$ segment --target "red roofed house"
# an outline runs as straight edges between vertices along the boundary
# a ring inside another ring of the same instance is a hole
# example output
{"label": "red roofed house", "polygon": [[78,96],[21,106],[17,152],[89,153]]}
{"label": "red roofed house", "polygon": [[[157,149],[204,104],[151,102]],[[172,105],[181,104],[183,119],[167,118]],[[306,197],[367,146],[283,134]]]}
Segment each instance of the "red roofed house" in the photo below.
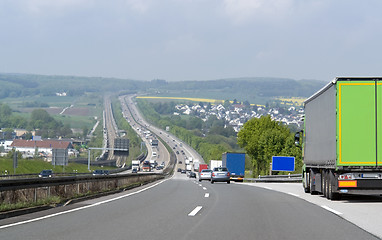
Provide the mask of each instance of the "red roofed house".
{"label": "red roofed house", "polygon": [[10,146],[11,148],[15,148],[17,151],[22,152],[24,156],[33,156],[40,153],[44,153],[45,156],[52,156],[52,149],[72,149],[73,147],[71,143],[67,141],[47,140],[35,141],[37,140],[29,140],[15,139],[11,145]]}

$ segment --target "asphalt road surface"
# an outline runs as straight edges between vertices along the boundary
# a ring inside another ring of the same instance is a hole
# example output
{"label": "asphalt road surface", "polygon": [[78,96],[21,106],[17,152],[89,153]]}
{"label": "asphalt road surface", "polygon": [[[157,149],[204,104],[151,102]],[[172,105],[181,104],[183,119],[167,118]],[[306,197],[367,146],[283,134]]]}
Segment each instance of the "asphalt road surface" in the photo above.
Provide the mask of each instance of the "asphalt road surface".
{"label": "asphalt road surface", "polygon": [[0,221],[0,239],[105,239],[249,239],[328,239],[379,239],[335,214],[309,202],[291,195],[259,187],[242,184],[211,183],[207,181],[200,183],[193,179],[189,179],[184,174],[176,173],[173,178],[126,192],[37,213]]}

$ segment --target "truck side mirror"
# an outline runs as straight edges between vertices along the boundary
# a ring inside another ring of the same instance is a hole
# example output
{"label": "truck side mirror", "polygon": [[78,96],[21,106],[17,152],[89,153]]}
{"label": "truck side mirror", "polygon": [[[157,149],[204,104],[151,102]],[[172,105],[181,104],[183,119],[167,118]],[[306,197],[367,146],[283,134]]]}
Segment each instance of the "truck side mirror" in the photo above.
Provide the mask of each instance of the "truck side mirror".
{"label": "truck side mirror", "polygon": [[294,139],[295,141],[295,145],[298,146],[300,145],[300,140],[301,134],[303,131],[302,130],[300,131],[295,133]]}

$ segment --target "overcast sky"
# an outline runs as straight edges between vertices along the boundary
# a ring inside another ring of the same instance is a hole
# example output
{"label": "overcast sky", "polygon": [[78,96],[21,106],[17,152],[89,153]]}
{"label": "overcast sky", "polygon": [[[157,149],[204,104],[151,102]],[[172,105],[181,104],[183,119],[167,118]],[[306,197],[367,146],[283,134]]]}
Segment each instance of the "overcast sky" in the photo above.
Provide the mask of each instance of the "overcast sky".
{"label": "overcast sky", "polygon": [[171,81],[184,80],[205,80],[236,77],[281,77],[299,79],[313,79],[329,81],[338,76],[382,75],[382,1],[376,0],[180,0],[0,0],[0,73],[31,73],[53,75],[97,76],[149,80],[159,78]]}

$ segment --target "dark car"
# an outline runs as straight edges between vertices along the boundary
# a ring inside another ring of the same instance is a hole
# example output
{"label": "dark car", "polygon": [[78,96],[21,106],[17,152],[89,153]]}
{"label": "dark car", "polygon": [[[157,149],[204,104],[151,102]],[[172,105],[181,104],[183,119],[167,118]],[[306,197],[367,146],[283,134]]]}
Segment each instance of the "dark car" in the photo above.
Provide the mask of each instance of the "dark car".
{"label": "dark car", "polygon": [[179,168],[178,167],[177,172],[182,172],[182,170],[183,169]]}
{"label": "dark car", "polygon": [[230,173],[226,167],[216,167],[218,168],[214,168],[211,177],[211,183],[218,182],[227,182],[228,185],[230,182]]}
{"label": "dark car", "polygon": [[196,173],[194,172],[190,172],[189,174],[189,178],[196,178]]}
{"label": "dark car", "polygon": [[109,171],[107,170],[98,169],[93,171],[93,175],[109,175]]}
{"label": "dark car", "polygon": [[185,168],[184,170],[183,168],[181,171],[182,174],[185,174],[186,172]]}
{"label": "dark car", "polygon": [[42,178],[48,178],[53,177],[53,171],[51,170],[43,170],[39,173],[39,177]]}
{"label": "dark car", "polygon": [[135,169],[132,169],[132,173],[138,173],[138,172],[137,168],[133,168]]}

